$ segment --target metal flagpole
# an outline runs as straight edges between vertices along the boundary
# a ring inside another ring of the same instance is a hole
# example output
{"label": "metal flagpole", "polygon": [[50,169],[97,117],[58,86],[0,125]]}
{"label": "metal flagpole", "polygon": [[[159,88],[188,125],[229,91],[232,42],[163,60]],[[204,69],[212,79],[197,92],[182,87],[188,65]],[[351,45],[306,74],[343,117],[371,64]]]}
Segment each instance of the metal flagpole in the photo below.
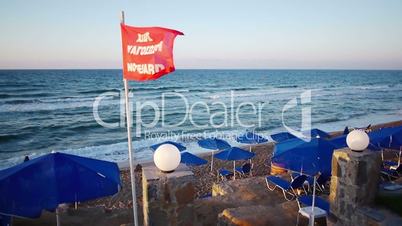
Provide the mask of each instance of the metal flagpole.
{"label": "metal flagpole", "polygon": [[[134,226],[138,226],[137,204],[136,191],[135,177],[133,164],[132,153],[132,149],[131,128],[131,119],[129,99],[129,93],[128,80],[123,77],[124,86],[125,92],[125,102],[126,118],[126,122],[128,141],[129,163],[130,168],[131,184],[132,192],[133,206]],[[124,11],[121,11],[121,23],[125,25]]]}

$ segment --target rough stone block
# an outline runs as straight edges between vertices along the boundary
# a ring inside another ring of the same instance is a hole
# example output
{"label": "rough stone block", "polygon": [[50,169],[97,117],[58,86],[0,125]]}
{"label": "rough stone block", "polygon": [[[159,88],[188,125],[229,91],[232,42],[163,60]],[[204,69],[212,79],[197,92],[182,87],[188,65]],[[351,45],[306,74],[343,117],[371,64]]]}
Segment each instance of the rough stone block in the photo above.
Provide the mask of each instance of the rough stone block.
{"label": "rough stone block", "polygon": [[143,166],[143,201],[144,225],[148,226],[149,225],[156,226],[161,225],[165,226],[176,225],[192,225],[193,213],[192,209],[195,196],[194,179],[195,179],[193,173],[186,166],[181,164],[173,173],[164,173],[160,171],[153,165]]}
{"label": "rough stone block", "polygon": [[357,213],[355,211],[363,206],[369,205],[374,203],[375,196],[377,192],[380,171],[381,157],[379,153],[366,150],[363,152],[354,152],[347,148],[334,151],[332,162],[332,173],[330,193],[331,212],[338,218],[337,224],[342,225],[367,225],[367,218],[361,214]]}

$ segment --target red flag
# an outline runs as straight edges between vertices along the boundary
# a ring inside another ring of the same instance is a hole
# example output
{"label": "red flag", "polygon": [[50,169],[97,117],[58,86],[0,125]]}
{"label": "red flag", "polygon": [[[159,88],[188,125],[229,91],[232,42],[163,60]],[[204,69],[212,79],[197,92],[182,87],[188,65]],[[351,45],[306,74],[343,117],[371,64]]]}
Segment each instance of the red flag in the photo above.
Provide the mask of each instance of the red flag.
{"label": "red flag", "polygon": [[183,35],[183,33],[178,31],[159,27],[133,27],[122,24],[121,25],[123,59],[123,75],[125,79],[130,80],[144,81],[145,80],[154,80],[175,70],[173,59],[173,46],[176,35]]}

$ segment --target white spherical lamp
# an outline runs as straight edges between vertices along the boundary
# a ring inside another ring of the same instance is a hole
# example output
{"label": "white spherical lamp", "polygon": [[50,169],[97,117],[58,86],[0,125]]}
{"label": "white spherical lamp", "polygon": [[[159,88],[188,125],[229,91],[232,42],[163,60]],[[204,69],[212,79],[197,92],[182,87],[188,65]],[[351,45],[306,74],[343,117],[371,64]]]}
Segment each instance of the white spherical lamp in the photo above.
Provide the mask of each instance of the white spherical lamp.
{"label": "white spherical lamp", "polygon": [[367,148],[369,144],[369,137],[365,131],[361,130],[354,130],[348,134],[346,140],[346,142],[349,148],[353,151],[361,152]]}
{"label": "white spherical lamp", "polygon": [[161,144],[155,151],[153,156],[154,162],[158,169],[159,169],[163,172],[170,173],[168,172],[172,172],[179,166],[181,159],[181,155],[179,149],[175,146],[171,144]]}

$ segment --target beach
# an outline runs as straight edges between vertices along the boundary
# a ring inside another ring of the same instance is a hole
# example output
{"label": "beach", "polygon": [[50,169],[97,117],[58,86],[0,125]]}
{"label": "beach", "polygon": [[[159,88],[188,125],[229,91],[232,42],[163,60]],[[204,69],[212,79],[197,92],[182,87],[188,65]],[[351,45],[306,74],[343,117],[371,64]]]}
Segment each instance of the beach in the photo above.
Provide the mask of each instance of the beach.
{"label": "beach", "polygon": [[[76,211],[73,204],[66,206],[62,212],[62,219],[67,223],[69,222],[75,225],[87,225],[90,221],[92,224],[95,217],[96,225],[100,226],[107,225],[120,225],[128,223],[132,221],[132,210],[131,187],[129,173],[129,169],[125,168],[121,169],[122,188],[120,192],[113,196],[80,203]],[[196,198],[200,198],[211,193],[212,185],[221,181],[216,175],[216,171],[212,174],[210,170],[210,153],[206,153],[199,156],[209,161],[208,164],[191,168],[195,176]],[[270,142],[263,144],[251,145],[252,151],[257,155],[251,160],[254,167],[252,173],[254,177],[266,176],[270,174],[270,157],[273,151],[274,143]],[[16,219],[14,225],[25,225],[28,221],[30,225],[50,225],[54,224],[54,214],[46,212],[40,219],[34,220],[26,220]],[[142,184],[141,165],[137,165],[135,172],[136,176],[136,184],[139,220],[142,221]],[[223,161],[218,159],[214,159],[214,169],[226,168],[231,170],[233,166],[233,161]],[[401,126],[402,120],[375,125],[371,128],[375,130],[386,127]],[[396,155],[391,152],[384,152],[386,159],[394,159]],[[336,136],[341,135],[342,131],[330,132],[331,136]],[[235,166],[240,166],[247,161],[237,161]],[[239,146],[249,151],[250,146]],[[152,162],[144,162],[143,165],[152,164]],[[264,186],[260,189],[266,189]],[[128,164],[122,164],[123,166]]]}

